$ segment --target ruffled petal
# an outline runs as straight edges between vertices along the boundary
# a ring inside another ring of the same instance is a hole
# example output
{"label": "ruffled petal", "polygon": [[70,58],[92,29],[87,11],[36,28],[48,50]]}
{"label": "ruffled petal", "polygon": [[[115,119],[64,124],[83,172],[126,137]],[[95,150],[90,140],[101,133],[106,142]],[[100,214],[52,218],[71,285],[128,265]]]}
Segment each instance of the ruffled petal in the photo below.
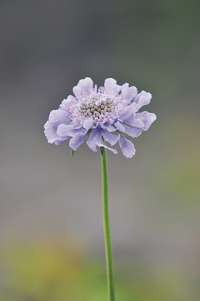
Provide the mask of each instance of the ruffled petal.
{"label": "ruffled petal", "polygon": [[110,132],[112,132],[116,131],[116,129],[111,122],[108,121],[106,122],[102,124],[101,123],[101,128],[104,129],[105,129]]}
{"label": "ruffled petal", "polygon": [[74,126],[72,125],[60,124],[57,129],[57,134],[59,137],[63,137],[63,138],[68,136],[71,137],[78,131],[80,130],[74,129]]}
{"label": "ruffled petal", "polygon": [[93,119],[92,118],[89,118],[85,119],[85,120],[83,124],[83,127],[88,130],[92,128],[93,124]]}
{"label": "ruffled petal", "polygon": [[137,128],[143,129],[144,127],[144,123],[141,119],[137,118],[137,114],[133,124],[134,127]]}
{"label": "ruffled petal", "polygon": [[126,125],[124,125],[125,130],[124,133],[132,137],[133,138],[135,138],[141,135],[142,133],[142,129],[140,128],[131,127]]}
{"label": "ruffled petal", "polygon": [[83,143],[85,139],[86,133],[77,133],[74,137],[70,139],[69,145],[75,152],[79,147],[82,143]]}
{"label": "ruffled petal", "polygon": [[49,143],[53,143],[57,145],[59,145],[66,141],[66,140],[70,138],[67,134],[63,137],[58,136],[57,131],[58,128],[60,124],[69,124],[69,119],[67,115],[66,116],[66,112],[60,109],[57,110],[54,110],[50,112],[49,119],[45,124],[44,127],[45,131],[44,132],[47,139]]}
{"label": "ruffled petal", "polygon": [[103,136],[106,142],[107,140],[108,144],[109,142],[111,146],[115,145],[118,140],[119,140],[120,136],[121,135],[116,135],[112,134],[109,132],[105,130],[103,130],[102,133]]}
{"label": "ruffled petal", "polygon": [[93,82],[91,78],[87,77],[84,79],[79,80],[78,85],[73,88],[73,92],[76,97],[77,97],[84,92],[88,93],[91,88],[92,90],[93,86]]}
{"label": "ruffled petal", "polygon": [[98,128],[95,129],[91,132],[87,141],[88,142],[86,142],[89,147],[92,151],[97,152],[96,145],[97,147],[97,143],[101,140],[101,135],[102,133],[100,129]]}
{"label": "ruffled petal", "polygon": [[152,98],[152,97],[151,93],[144,91],[142,91],[135,97],[134,102],[135,103],[137,104],[137,111],[143,106],[148,105],[150,102]]}
{"label": "ruffled petal", "polygon": [[68,99],[63,99],[62,103],[60,104],[60,108],[63,110],[68,111],[68,109],[69,109],[72,102],[76,102],[76,99],[71,95],[70,95],[66,98]]}
{"label": "ruffled petal", "polygon": [[133,98],[137,95],[137,91],[138,92],[136,87],[135,86],[129,87],[129,85],[130,84],[126,83],[124,84],[123,84],[121,88],[122,92],[123,93],[121,93],[123,97],[127,99],[129,101],[133,100]]}
{"label": "ruffled petal", "polygon": [[114,123],[115,128],[119,131],[124,132],[125,130],[124,125],[123,125],[118,121]]}
{"label": "ruffled petal", "polygon": [[134,146],[132,142],[121,136],[120,135],[119,144],[121,149],[124,156],[128,158],[132,158],[136,151]]}
{"label": "ruffled petal", "polygon": [[135,112],[135,108],[132,104],[128,106],[123,110],[123,115],[120,116],[119,121],[125,122],[126,123],[132,126],[134,125],[134,118]]}
{"label": "ruffled petal", "polygon": [[70,138],[70,136],[67,136],[63,138],[64,137],[59,137],[57,134],[57,126],[56,124],[49,121],[47,121],[44,126],[45,127],[45,131],[44,132],[46,137],[48,141],[48,143],[53,143],[57,145],[59,145],[66,141],[66,140]]}
{"label": "ruffled petal", "polygon": [[136,119],[143,123],[142,130],[147,131],[151,125],[157,118],[155,114],[154,113],[150,113],[146,111],[142,111],[144,112],[138,113],[136,115]]}
{"label": "ruffled petal", "polygon": [[93,130],[90,134],[88,139],[87,144],[92,151],[97,152],[97,147],[96,149],[97,145],[99,147],[103,147],[111,151],[116,154],[117,154],[117,150],[107,147],[104,143],[102,139],[103,131],[101,128],[97,128]]}
{"label": "ruffled petal", "polygon": [[66,122],[70,120],[70,119],[67,115],[65,111],[61,109],[56,109],[58,110],[52,110],[49,115],[49,121],[54,122]]}
{"label": "ruffled petal", "polygon": [[112,91],[117,93],[121,90],[121,86],[119,85],[117,85],[117,81],[115,79],[111,78],[107,78],[104,83],[105,90],[108,91]]}

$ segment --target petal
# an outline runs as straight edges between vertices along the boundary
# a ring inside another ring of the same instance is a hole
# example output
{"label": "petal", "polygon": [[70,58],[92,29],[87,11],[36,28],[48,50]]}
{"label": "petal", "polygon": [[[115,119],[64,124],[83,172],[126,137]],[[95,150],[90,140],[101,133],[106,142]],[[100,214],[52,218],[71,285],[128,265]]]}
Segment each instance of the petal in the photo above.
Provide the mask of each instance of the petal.
{"label": "petal", "polygon": [[58,136],[63,137],[68,136],[72,137],[78,132],[82,133],[86,133],[88,131],[81,126],[79,125],[78,127],[76,124],[70,123],[72,124],[60,124],[58,127],[57,132]]}
{"label": "petal", "polygon": [[76,86],[74,88],[73,86],[73,91],[74,95],[78,98],[81,93],[81,88],[80,88]]}
{"label": "petal", "polygon": [[109,142],[112,147],[119,139],[120,137],[120,135],[114,135],[109,132],[105,130],[103,130],[102,133],[105,140],[105,141]]}
{"label": "petal", "polygon": [[109,150],[116,154],[117,152],[117,150],[107,147],[104,143],[102,139],[103,131],[101,128],[97,128],[95,129],[91,132],[87,141],[87,146],[88,144],[89,148],[95,152],[97,151],[96,146],[100,147],[104,147]]}
{"label": "petal", "polygon": [[143,129],[144,125],[144,122],[138,118],[136,117],[134,121],[134,122],[133,126],[137,128]]}
{"label": "petal", "polygon": [[129,85],[130,84],[126,83],[124,84],[123,84],[121,89],[122,91],[122,93],[121,93],[123,97],[127,99],[129,101],[133,100],[133,98],[137,95],[137,91],[138,92],[136,87],[135,86],[129,87]]}
{"label": "petal", "polygon": [[83,127],[88,130],[92,128],[93,126],[93,119],[92,118],[88,118],[84,120]]}
{"label": "petal", "polygon": [[138,113],[136,114],[136,118],[139,122],[139,120],[144,124],[141,128],[143,129],[141,130],[147,131],[151,125],[157,118],[157,117],[154,113],[150,113],[146,111],[142,111],[144,112]]}
{"label": "petal", "polygon": [[50,112],[49,119],[45,124],[44,127],[45,131],[44,132],[47,139],[49,143],[53,143],[57,145],[59,145],[66,141],[66,140],[70,137],[66,135],[63,137],[59,137],[57,133],[57,130],[61,123],[62,124],[68,124],[69,126],[69,119],[67,115],[66,116],[66,111],[64,111],[60,109],[56,110],[54,110]]}
{"label": "petal", "polygon": [[83,142],[84,142],[86,133],[77,133],[74,137],[70,139],[69,145],[75,152],[79,147]]}
{"label": "petal", "polygon": [[142,106],[147,105],[150,103],[152,97],[151,93],[143,91],[142,91],[135,97],[134,102],[135,103],[139,106],[137,106],[137,112]]}
{"label": "petal", "polygon": [[133,143],[125,138],[120,136],[119,143],[121,149],[124,156],[128,158],[132,158],[133,154],[134,156],[136,151],[133,144]]}
{"label": "petal", "polygon": [[78,85],[73,88],[73,92],[76,97],[78,97],[84,90],[87,94],[89,91],[89,90],[93,88],[93,82],[91,78],[87,77],[84,79],[79,80]]}
{"label": "petal", "polygon": [[72,102],[72,101],[76,102],[76,100],[74,96],[70,95],[66,98],[68,99],[63,99],[62,103],[60,104],[60,108],[63,110],[68,111],[69,108]]}
{"label": "petal", "polygon": [[65,122],[69,121],[70,119],[67,115],[66,111],[63,110],[59,108],[59,109],[56,110],[52,110],[49,115],[49,121],[54,122],[60,122],[60,123],[64,121]]}
{"label": "petal", "polygon": [[107,78],[104,83],[105,90],[110,91],[112,91],[118,93],[120,91],[121,87],[120,85],[117,85],[117,81],[115,79],[111,78]]}
{"label": "petal", "polygon": [[124,132],[125,130],[124,125],[123,125],[118,121],[115,123],[114,124],[115,128],[119,131]]}
{"label": "petal", "polygon": [[125,131],[124,131],[125,133],[133,138],[135,138],[141,135],[142,133],[142,129],[140,128],[131,127],[126,125],[124,125]]}
{"label": "petal", "polygon": [[102,124],[101,123],[101,128],[104,129],[105,129],[110,132],[112,132],[116,131],[116,128],[112,125],[114,124],[108,121],[106,122]]}
{"label": "petal", "polygon": [[123,111],[123,115],[120,116],[119,121],[125,122],[126,123],[132,126],[134,125],[134,121],[135,107],[131,104],[132,105],[128,105]]}
{"label": "petal", "polygon": [[88,142],[86,142],[89,147],[92,151],[97,152],[97,151],[96,147],[99,142],[101,142],[102,138],[101,139],[102,134],[102,130],[99,128],[94,129],[92,132],[91,132],[87,141]]}
{"label": "petal", "polygon": [[107,149],[108,150],[109,150],[115,154],[119,153],[118,152],[116,149],[113,149],[108,147],[104,144],[101,145],[101,146]]}
{"label": "petal", "polygon": [[59,145],[66,141],[66,140],[70,138],[71,137],[67,136],[63,138],[64,137],[59,137],[57,134],[57,127],[56,123],[55,123],[48,121],[45,124],[45,130],[44,132],[46,137],[48,141],[48,142],[52,144],[53,143],[57,145]]}
{"label": "petal", "polygon": [[60,124],[57,129],[57,135],[60,137],[68,137],[66,136],[72,137],[71,132],[73,128],[73,125]]}

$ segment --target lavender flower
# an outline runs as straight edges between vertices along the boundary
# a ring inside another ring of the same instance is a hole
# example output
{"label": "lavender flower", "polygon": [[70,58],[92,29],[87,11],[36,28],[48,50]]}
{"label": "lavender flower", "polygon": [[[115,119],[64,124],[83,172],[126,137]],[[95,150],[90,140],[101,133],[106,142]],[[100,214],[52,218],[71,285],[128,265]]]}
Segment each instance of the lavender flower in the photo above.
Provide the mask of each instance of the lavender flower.
{"label": "lavender flower", "polygon": [[59,145],[70,139],[69,144],[73,151],[76,151],[86,138],[87,144],[92,151],[97,152],[97,147],[103,147],[111,151],[116,154],[117,150],[107,146],[104,142],[108,142],[112,146],[118,142],[124,156],[131,158],[135,153],[135,148],[132,142],[126,139],[125,135],[135,138],[142,134],[143,131],[147,131],[151,125],[156,119],[156,114],[145,111],[137,112],[141,107],[150,103],[152,95],[146,91],[137,92],[137,88],[126,83],[121,86],[112,78],[107,78],[104,83],[104,87],[97,89],[97,85],[94,86],[91,78],[87,77],[85,79],[81,79],[73,89],[74,96],[70,95],[63,100],[59,108],[50,112],[49,119],[44,125],[46,137],[49,143],[53,143]]}

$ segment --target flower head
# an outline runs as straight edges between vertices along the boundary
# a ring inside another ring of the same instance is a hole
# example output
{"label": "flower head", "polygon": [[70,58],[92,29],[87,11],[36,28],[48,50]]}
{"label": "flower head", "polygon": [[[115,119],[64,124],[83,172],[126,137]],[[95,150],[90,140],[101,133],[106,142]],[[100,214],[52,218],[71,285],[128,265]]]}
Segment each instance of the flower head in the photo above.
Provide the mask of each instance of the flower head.
{"label": "flower head", "polygon": [[104,142],[108,142],[112,146],[119,142],[120,147],[124,156],[131,158],[135,153],[135,149],[133,143],[125,137],[127,135],[133,138],[137,137],[147,130],[156,119],[156,114],[145,111],[137,112],[141,107],[150,103],[152,97],[150,93],[143,91],[138,94],[137,88],[126,83],[121,86],[112,78],[105,79],[104,87],[97,88],[97,85],[94,86],[92,79],[88,77],[84,79],[81,79],[73,89],[74,96],[70,95],[62,101],[60,107],[56,110],[50,112],[49,119],[44,125],[46,137],[49,143],[53,143],[59,145],[70,139],[69,144],[73,151],[76,151],[86,138],[87,144],[92,151],[97,151],[97,146],[106,148],[116,154],[117,150],[107,146]]}

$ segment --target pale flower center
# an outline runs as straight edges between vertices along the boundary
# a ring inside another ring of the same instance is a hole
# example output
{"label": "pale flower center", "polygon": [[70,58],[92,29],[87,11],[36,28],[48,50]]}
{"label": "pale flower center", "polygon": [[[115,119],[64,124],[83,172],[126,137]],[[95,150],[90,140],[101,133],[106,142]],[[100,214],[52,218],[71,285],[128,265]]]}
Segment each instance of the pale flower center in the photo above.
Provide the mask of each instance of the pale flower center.
{"label": "pale flower center", "polygon": [[110,98],[102,97],[102,95],[98,95],[94,97],[93,97],[81,104],[80,109],[80,114],[86,118],[91,118],[91,117],[96,121],[100,121],[104,119],[105,117],[109,117],[113,109],[113,102]]}

